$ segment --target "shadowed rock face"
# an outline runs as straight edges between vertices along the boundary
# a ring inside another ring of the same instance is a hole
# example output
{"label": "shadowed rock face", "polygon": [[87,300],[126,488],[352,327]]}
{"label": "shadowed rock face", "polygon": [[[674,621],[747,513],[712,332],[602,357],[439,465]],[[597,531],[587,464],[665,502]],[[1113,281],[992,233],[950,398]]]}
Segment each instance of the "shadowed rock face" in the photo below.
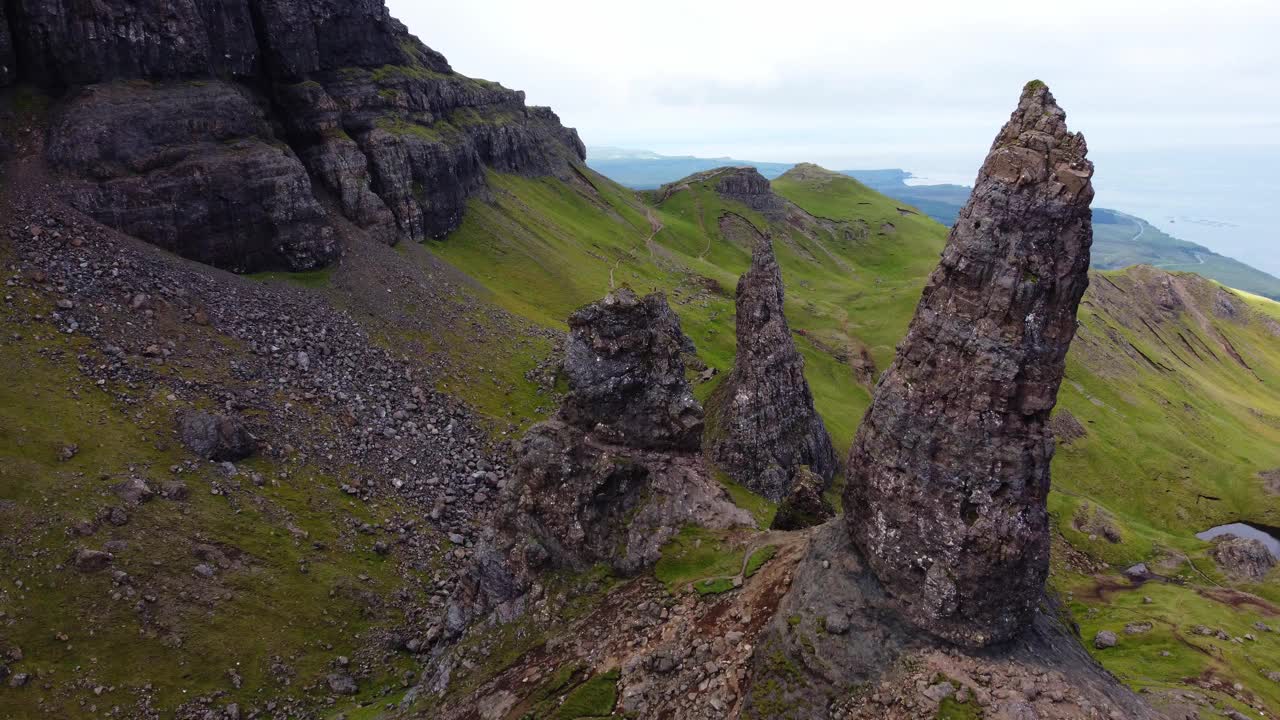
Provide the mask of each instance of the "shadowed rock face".
{"label": "shadowed rock face", "polygon": [[571,389],[559,413],[566,421],[597,436],[601,440],[633,448],[695,450],[700,447],[704,415],[686,380],[682,353],[693,351],[691,340],[682,332],[679,320],[660,293],[641,298],[625,287],[575,312],[569,319],[570,330],[564,365]]}
{"label": "shadowed rock face", "polygon": [[0,88],[12,82],[16,75],[15,56],[13,51],[12,38],[4,9],[0,6]]}
{"label": "shadowed rock face", "polygon": [[[486,170],[567,178],[586,155],[579,137],[546,108],[526,107],[523,93],[455,74],[444,57],[422,44],[389,15],[382,0],[155,0],[85,3],[68,0],[10,0],[0,12],[0,87],[25,82],[55,94],[70,90],[56,107],[46,156],[67,178],[66,196],[99,221],[156,243],[187,257],[237,271],[315,268],[331,262],[340,252],[332,220],[315,191],[331,193],[338,211],[373,238],[384,242],[442,236],[458,226],[468,197],[484,191]],[[93,152],[78,151],[81,143],[91,144]]]}
{"label": "shadowed rock face", "polygon": [[940,263],[930,278],[895,361],[882,378],[851,451],[844,504],[849,532],[875,572],[909,619],[927,631],[957,643],[980,646],[1008,638],[1031,622],[1048,571],[1049,537],[1046,505],[1054,441],[1047,424],[1064,371],[1064,359],[1075,331],[1077,306],[1088,282],[1092,166],[1083,136],[1067,132],[1064,115],[1043,83],[1032,82],[1024,89],[1018,107],[997,137],[979,173],[973,192],[950,235]]}
{"label": "shadowed rock face", "polygon": [[715,463],[743,485],[774,500],[781,500],[791,489],[793,472],[806,465],[821,478],[823,487],[838,470],[838,460],[825,426],[815,410],[811,392],[803,373],[804,360],[796,349],[783,311],[784,293],[781,272],[769,240],[763,237],[753,250],[752,266],[737,285],[736,310],[737,349],[733,370],[716,392],[716,437],[710,454]]}

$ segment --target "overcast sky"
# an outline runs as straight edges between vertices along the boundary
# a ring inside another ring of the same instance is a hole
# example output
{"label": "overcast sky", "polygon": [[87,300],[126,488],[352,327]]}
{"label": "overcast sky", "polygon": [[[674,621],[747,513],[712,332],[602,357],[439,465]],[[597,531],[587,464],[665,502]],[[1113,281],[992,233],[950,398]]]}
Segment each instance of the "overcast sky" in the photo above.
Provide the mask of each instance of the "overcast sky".
{"label": "overcast sky", "polygon": [[589,144],[766,161],[812,161],[836,169],[894,166],[947,179],[971,180],[998,127],[1007,119],[1025,80],[1045,80],[1067,112],[1070,127],[1084,132],[1098,167],[1100,194],[1138,183],[1148,153],[1163,157],[1170,168],[1184,152],[1200,167],[1213,166],[1218,152],[1239,156],[1256,148],[1280,148],[1280,4],[1277,0],[998,2],[988,0],[844,2],[719,0],[648,0],[642,3],[575,0],[532,2],[525,0],[387,0],[393,14],[462,73],[526,91],[531,104],[551,105]]}

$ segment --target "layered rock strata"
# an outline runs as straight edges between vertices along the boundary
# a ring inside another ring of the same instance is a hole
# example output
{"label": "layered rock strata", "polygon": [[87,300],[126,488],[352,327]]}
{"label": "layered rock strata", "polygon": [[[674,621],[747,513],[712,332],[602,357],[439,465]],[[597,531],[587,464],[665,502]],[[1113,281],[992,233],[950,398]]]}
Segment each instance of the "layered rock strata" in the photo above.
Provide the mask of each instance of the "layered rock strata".
{"label": "layered rock strata", "polygon": [[736,296],[736,354],[732,371],[718,389],[712,403],[714,438],[709,438],[711,459],[741,484],[777,502],[791,490],[793,472],[806,465],[826,484],[838,470],[838,459],[822,420],[814,408],[813,397],[804,375],[804,360],[796,349],[784,312],[784,287],[770,239],[761,237],[753,249],[751,267],[739,280]]}
{"label": "layered rock strata", "polygon": [[850,535],[906,617],[929,632],[962,645],[981,646],[1008,638],[1030,624],[1048,571],[1049,534],[1046,504],[1054,442],[1048,423],[1064,370],[1064,359],[1076,328],[1076,308],[1088,282],[1092,166],[1083,136],[1066,131],[1065,115],[1043,83],[1028,83],[1011,118],[998,135],[980,171],[972,195],[951,232],[939,266],[932,274],[895,361],[879,382],[850,454],[844,503]]}
{"label": "layered rock strata", "polygon": [[454,73],[444,57],[423,45],[388,14],[382,0],[195,0],[78,4],[64,0],[13,0],[0,11],[0,87],[22,82],[61,96],[49,134],[48,161],[67,175],[66,197],[98,220],[189,257],[233,270],[310,269],[332,262],[340,252],[328,203],[357,227],[385,242],[443,236],[459,224],[467,199],[485,190],[487,171],[568,177],[586,156],[581,140],[548,109],[525,107],[523,93]]}

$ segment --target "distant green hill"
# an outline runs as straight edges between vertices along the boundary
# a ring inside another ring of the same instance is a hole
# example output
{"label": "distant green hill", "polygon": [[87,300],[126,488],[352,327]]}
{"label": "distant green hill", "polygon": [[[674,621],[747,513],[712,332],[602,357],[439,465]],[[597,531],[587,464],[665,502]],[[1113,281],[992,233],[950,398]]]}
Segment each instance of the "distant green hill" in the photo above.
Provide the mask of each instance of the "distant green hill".
{"label": "distant green hill", "polygon": [[634,189],[649,190],[701,172],[723,167],[753,167],[765,177],[772,180],[792,167],[794,163],[776,163],[741,160],[727,157],[715,158],[702,158],[691,156],[666,156],[646,151],[594,146],[587,149],[587,166],[618,183]]}
{"label": "distant green hill", "polygon": [[[1106,270],[1144,264],[1164,269],[1193,272],[1229,286],[1274,299],[1280,299],[1280,279],[1236,260],[1216,253],[1206,247],[1170,236],[1143,219],[1114,210],[1094,208],[1094,243],[1092,251],[1092,268]],[[951,226],[968,197],[971,188],[961,185],[908,185],[905,181],[911,175],[902,171],[875,170],[871,171],[849,170],[842,172],[893,198],[912,205],[944,225]]]}

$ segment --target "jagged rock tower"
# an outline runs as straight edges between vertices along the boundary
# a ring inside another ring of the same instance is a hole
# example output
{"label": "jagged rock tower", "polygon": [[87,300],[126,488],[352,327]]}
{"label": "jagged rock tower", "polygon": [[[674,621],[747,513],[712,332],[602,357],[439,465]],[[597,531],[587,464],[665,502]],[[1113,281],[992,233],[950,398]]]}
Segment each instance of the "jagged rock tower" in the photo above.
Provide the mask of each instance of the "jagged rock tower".
{"label": "jagged rock tower", "polygon": [[808,465],[822,480],[824,486],[838,470],[838,459],[822,420],[815,410],[811,392],[803,373],[804,361],[795,346],[783,311],[784,293],[781,272],[769,238],[762,238],[753,249],[751,267],[739,280],[736,296],[736,327],[737,349],[733,370],[716,392],[714,424],[716,428],[711,455],[714,462],[745,486],[774,500],[781,500],[791,488],[793,475],[798,467]]}
{"label": "jagged rock tower", "polygon": [[1054,441],[1047,424],[1063,374],[1066,353],[1075,331],[1077,306],[1088,284],[1093,169],[1083,136],[1066,131],[1065,114],[1044,84],[1034,80],[1025,87],[1017,108],[998,135],[980,171],[973,191],[951,232],[939,266],[931,275],[896,359],[879,383],[849,457],[849,482],[844,501],[849,531],[874,571],[911,621],[942,638],[972,647],[1007,639],[1030,622],[1048,571],[1049,535],[1046,505]]}

